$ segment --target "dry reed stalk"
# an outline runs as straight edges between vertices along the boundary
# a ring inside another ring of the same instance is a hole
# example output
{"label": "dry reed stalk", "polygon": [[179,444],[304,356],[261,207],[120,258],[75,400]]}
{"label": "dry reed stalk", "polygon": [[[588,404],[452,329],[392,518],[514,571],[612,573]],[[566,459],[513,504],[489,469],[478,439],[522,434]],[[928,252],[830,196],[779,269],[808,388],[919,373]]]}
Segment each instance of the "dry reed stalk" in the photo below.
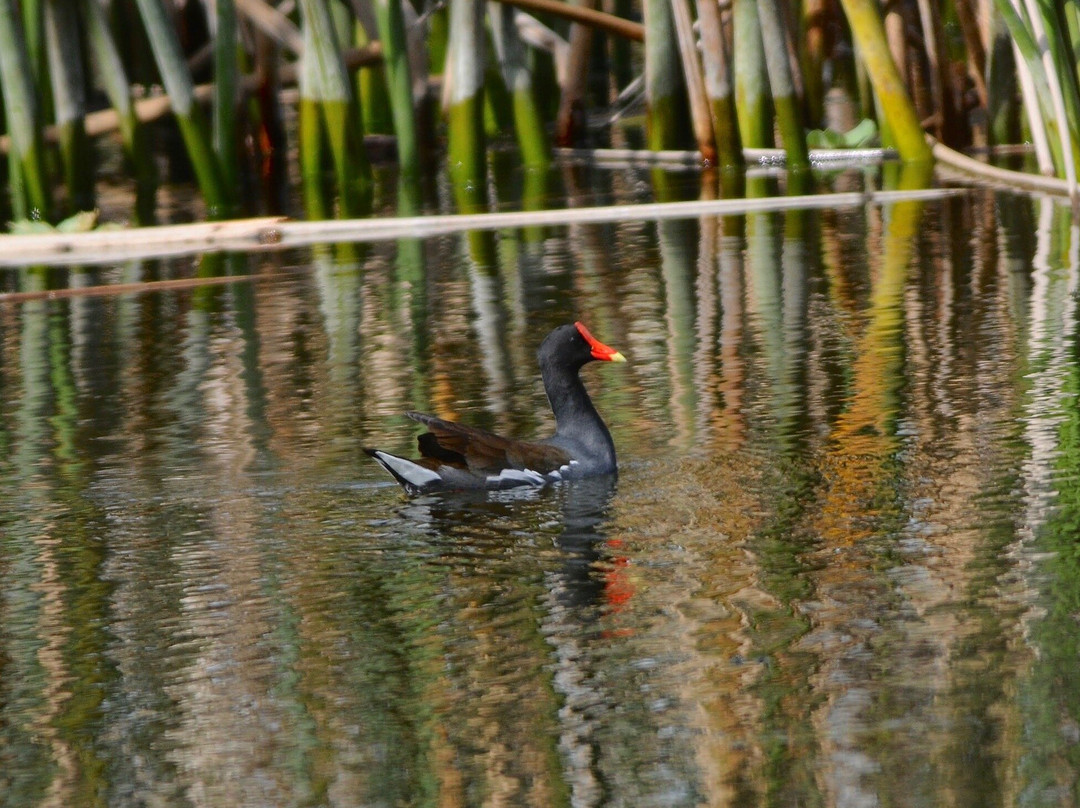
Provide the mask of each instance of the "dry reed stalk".
{"label": "dry reed stalk", "polygon": [[705,88],[702,64],[693,30],[693,22],[689,0],[670,0],[678,41],[678,46],[689,98],[694,137],[705,162],[709,165],[716,165],[718,158],[712,120],[712,111]]}
{"label": "dry reed stalk", "polygon": [[576,224],[675,219],[705,216],[736,216],[755,212],[846,208],[903,201],[941,199],[966,192],[961,189],[925,188],[911,190],[838,193],[619,205],[535,211],[310,221],[292,221],[276,217],[118,230],[5,236],[0,266],[91,264],[129,259],[230,250],[256,251],[335,243],[362,243],[514,228],[564,226]]}

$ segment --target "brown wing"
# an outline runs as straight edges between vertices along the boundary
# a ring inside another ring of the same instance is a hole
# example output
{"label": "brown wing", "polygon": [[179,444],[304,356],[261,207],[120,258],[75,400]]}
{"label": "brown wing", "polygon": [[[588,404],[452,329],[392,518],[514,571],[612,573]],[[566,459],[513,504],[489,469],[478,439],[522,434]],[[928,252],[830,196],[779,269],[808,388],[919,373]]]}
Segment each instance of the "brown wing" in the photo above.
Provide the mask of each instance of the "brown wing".
{"label": "brown wing", "polygon": [[506,438],[487,431],[417,412],[407,412],[409,417],[427,426],[430,431],[419,436],[418,442],[421,455],[446,464],[463,468],[478,474],[497,474],[504,468],[527,469],[543,474],[561,467],[569,462],[570,458],[563,450],[545,443],[523,441]]}

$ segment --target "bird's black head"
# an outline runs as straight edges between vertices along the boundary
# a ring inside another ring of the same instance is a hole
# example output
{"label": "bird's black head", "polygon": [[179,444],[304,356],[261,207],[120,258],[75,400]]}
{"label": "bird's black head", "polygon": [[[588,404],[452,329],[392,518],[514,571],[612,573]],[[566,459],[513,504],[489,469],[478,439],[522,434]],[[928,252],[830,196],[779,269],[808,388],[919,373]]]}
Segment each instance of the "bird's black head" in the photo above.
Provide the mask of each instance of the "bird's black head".
{"label": "bird's black head", "polygon": [[556,364],[576,369],[593,360],[622,362],[626,360],[621,353],[598,341],[589,332],[583,324],[577,323],[561,325],[552,331],[544,340],[538,351],[538,360],[541,366]]}

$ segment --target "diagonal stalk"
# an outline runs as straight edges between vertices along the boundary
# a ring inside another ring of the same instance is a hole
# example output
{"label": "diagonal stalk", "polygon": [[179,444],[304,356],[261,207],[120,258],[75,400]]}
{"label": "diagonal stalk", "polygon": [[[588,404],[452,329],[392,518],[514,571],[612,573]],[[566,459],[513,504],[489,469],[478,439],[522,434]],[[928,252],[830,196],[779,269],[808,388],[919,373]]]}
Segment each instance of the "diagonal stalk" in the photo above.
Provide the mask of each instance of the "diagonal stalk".
{"label": "diagonal stalk", "polygon": [[230,196],[223,180],[220,166],[214,153],[201,110],[195,102],[193,83],[176,34],[162,0],[136,0],[156,62],[187,151],[206,202],[210,218],[218,218],[226,213]]}
{"label": "diagonal stalk", "polygon": [[157,182],[156,173],[144,130],[135,113],[129,82],[103,8],[99,0],[81,0],[80,8],[86,29],[88,45],[105,92],[117,116],[121,136],[127,156],[134,168],[136,189],[136,219],[143,224],[149,224],[153,218],[155,189]]}
{"label": "diagonal stalk", "polygon": [[905,162],[931,162],[932,155],[914,107],[890,52],[876,0],[840,0],[879,103],[884,122],[892,133],[900,158]]}

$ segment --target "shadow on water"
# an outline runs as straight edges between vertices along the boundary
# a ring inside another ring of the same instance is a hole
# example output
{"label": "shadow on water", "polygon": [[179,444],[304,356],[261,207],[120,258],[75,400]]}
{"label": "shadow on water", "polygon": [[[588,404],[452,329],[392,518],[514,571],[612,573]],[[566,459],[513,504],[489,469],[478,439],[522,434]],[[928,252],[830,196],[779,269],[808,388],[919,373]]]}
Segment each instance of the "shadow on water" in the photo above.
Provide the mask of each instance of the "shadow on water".
{"label": "shadow on water", "polygon": [[[478,243],[461,236],[203,260],[197,275],[238,277],[210,288],[0,303],[0,805],[274,804],[469,805],[1053,805],[1075,802],[1080,774],[1080,680],[1077,676],[1078,280],[1080,236],[1065,210],[1050,201],[976,191],[937,202],[500,232]],[[417,427],[399,413],[412,407],[525,438],[553,429],[533,354],[551,327],[578,318],[631,361],[582,374],[620,450],[620,476],[526,491],[407,499],[362,452],[366,444],[411,453]],[[22,289],[190,276],[184,262],[150,261],[96,270],[27,270],[5,281]],[[596,199],[634,201],[642,179],[623,173],[588,191]],[[829,177],[837,190],[866,178]]]}

